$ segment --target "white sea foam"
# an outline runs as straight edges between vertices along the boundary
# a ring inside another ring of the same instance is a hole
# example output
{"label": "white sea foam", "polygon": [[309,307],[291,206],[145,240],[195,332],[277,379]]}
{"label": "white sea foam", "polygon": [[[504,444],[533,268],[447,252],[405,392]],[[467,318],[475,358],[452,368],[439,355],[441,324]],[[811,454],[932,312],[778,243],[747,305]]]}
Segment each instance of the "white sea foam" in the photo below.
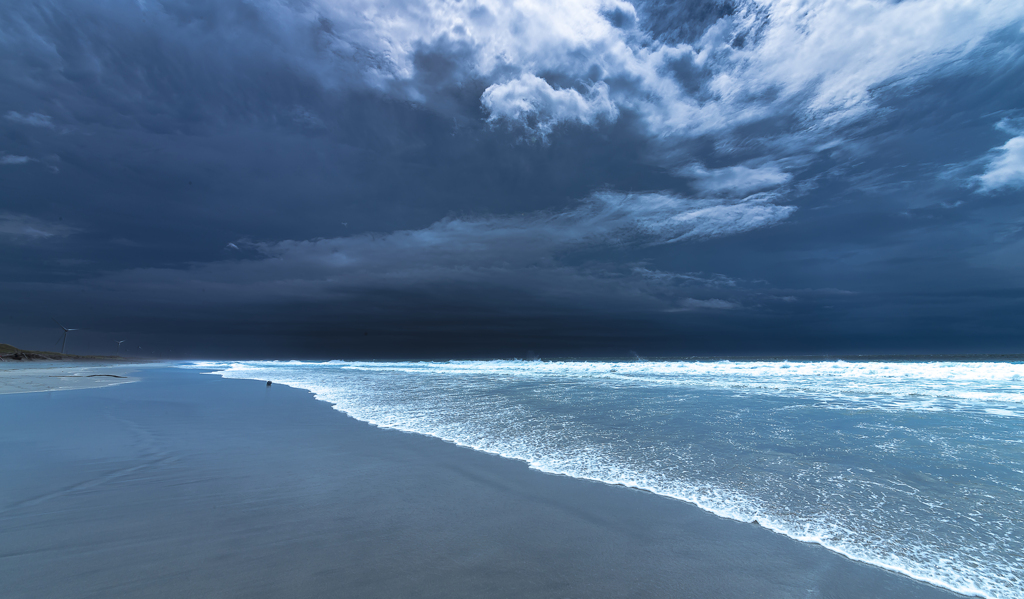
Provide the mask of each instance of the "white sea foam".
{"label": "white sea foam", "polygon": [[672,385],[761,394],[801,396],[837,404],[833,407],[844,409],[944,410],[983,409],[990,403],[1007,404],[1002,415],[1024,417],[1024,363],[996,362],[881,362],[809,361],[803,362],[771,361],[577,362],[495,361],[408,362],[345,362],[337,361],[317,363],[291,362],[195,363],[201,368],[221,368],[238,375],[246,370],[288,365],[329,366],[341,369],[379,372],[428,373],[447,375],[483,375],[501,377],[551,378],[642,382],[651,385]]}
{"label": "white sea foam", "polygon": [[[472,448],[522,460],[543,471],[639,488],[691,502],[718,515],[759,524],[799,540],[818,543],[845,555],[964,593],[1000,599],[1024,598],[1024,584],[1017,556],[1022,550],[1019,516],[1024,494],[1009,482],[1020,469],[1020,428],[999,424],[1024,416],[1022,364],[983,362],[542,362],[494,361],[490,362],[332,362],[315,364],[296,362],[196,363],[229,378],[268,379],[306,389],[356,418],[384,427],[434,436]],[[671,418],[686,417],[676,426]]]}

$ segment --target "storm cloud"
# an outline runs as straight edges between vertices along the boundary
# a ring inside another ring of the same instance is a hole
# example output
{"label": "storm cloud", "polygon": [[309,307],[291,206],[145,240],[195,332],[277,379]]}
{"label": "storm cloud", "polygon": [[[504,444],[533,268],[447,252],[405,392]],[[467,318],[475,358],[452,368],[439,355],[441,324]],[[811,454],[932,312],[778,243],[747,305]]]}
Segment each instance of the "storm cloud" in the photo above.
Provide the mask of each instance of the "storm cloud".
{"label": "storm cloud", "polygon": [[1020,351],[1024,161],[1023,9],[1018,2],[833,1],[645,2],[582,0],[570,2],[409,1],[43,2],[12,0],[0,14],[0,238],[6,326],[12,342],[39,346],[52,316],[75,320],[98,352],[107,338],[137,335],[155,352],[194,353],[199,342],[181,342],[184,330],[210,350],[247,356],[260,334],[260,355],[407,355],[517,355],[524,350],[576,354],[845,351]]}

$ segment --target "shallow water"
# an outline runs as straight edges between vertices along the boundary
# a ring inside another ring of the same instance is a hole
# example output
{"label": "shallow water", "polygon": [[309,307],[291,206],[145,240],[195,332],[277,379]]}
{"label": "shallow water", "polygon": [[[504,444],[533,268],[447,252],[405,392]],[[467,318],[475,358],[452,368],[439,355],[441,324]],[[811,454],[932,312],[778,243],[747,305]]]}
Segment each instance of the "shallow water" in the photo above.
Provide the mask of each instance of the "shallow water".
{"label": "shallow water", "polygon": [[1024,598],[1024,373],[1024,364],[989,362],[559,362],[488,361],[432,363],[414,362],[262,362],[196,363],[229,378],[264,379],[308,389],[353,417],[382,426],[435,436],[463,445],[525,461],[544,471],[626,485],[689,501],[717,514],[762,525],[792,537],[818,543],[849,556],[962,592],[996,598]]}

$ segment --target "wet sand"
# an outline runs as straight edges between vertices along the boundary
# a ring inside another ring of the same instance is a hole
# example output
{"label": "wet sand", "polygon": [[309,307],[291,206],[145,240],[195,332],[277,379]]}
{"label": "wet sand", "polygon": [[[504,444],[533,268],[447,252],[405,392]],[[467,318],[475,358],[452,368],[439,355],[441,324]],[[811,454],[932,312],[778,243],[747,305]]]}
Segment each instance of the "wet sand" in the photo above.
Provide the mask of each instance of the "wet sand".
{"label": "wet sand", "polygon": [[3,361],[0,365],[0,394],[40,392],[94,388],[137,381],[133,374],[142,364],[134,364],[80,361],[70,363],[46,361],[39,362]]}
{"label": "wet sand", "polygon": [[953,598],[959,595],[839,556],[819,546],[797,542],[754,525],[719,518],[686,503],[635,490],[537,472],[522,464],[423,436],[378,429],[345,416],[301,390],[255,381],[227,380],[193,371],[151,366],[137,371],[134,384],[68,391],[0,395],[0,595],[6,597],[616,597],[847,597]]}

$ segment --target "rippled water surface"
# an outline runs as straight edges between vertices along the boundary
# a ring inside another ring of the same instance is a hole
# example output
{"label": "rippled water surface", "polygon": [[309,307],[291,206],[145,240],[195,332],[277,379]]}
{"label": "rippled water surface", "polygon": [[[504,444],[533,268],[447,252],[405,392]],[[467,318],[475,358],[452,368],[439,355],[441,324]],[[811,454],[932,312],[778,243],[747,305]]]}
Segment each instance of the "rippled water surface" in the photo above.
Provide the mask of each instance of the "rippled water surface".
{"label": "rippled water surface", "polygon": [[991,362],[553,362],[489,361],[432,363],[412,362],[244,362],[195,364],[231,378],[267,379],[307,389],[353,417],[382,426],[431,435],[471,447],[526,461],[544,471],[632,486],[692,502],[719,515],[758,523],[794,538],[816,542],[847,555],[962,592],[996,598],[1024,598],[1024,368],[1024,364]]}

